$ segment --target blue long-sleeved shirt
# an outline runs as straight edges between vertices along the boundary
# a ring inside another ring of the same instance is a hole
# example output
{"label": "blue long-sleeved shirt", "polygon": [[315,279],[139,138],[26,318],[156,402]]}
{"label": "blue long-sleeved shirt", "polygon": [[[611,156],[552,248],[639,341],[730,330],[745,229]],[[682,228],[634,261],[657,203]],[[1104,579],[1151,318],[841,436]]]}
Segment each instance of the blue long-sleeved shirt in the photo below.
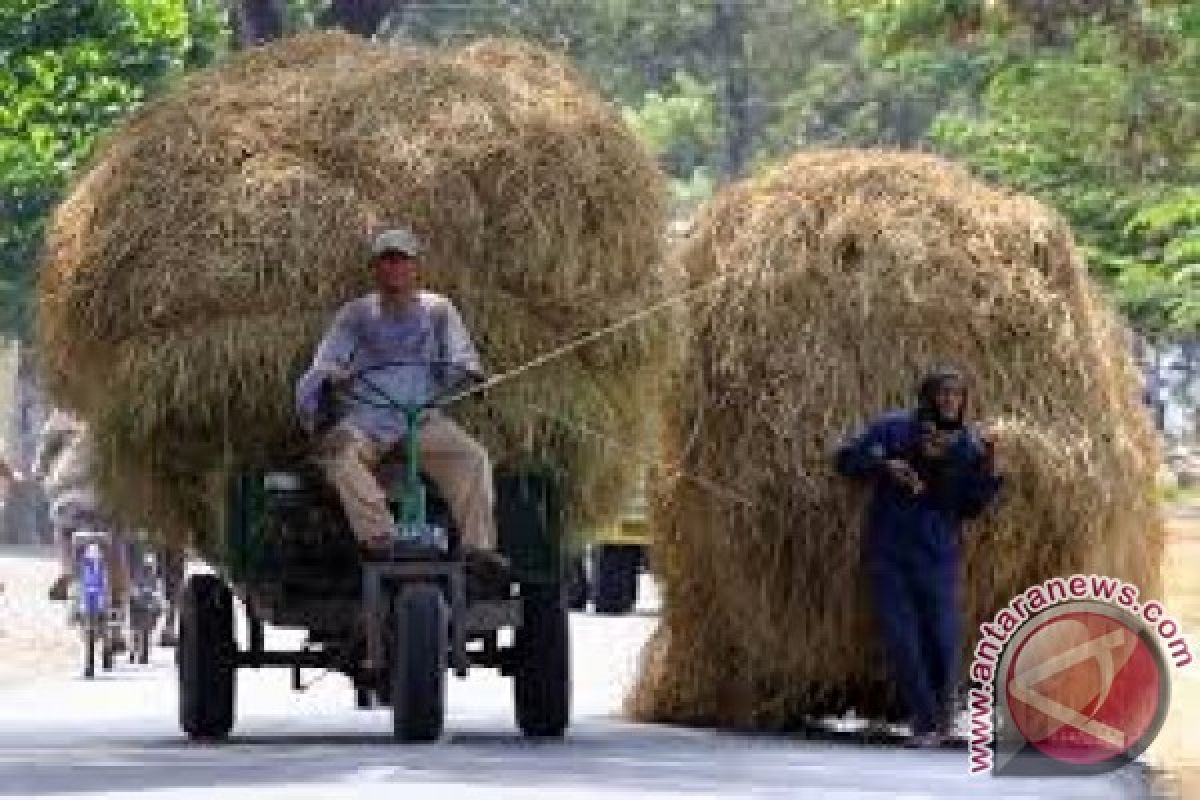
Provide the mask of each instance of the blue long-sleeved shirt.
{"label": "blue long-sleeved shirt", "polygon": [[892,478],[884,465],[885,460],[904,459],[912,465],[920,444],[920,429],[915,411],[900,410],[887,413],[841,445],[836,456],[836,468],[844,476],[873,481],[873,492],[868,512],[866,546],[869,553],[897,552],[913,548],[937,551],[956,550],[962,521],[979,515],[995,496],[1001,485],[1001,479],[986,469],[984,447],[977,434],[966,428],[948,446],[937,496],[930,491],[916,495]]}

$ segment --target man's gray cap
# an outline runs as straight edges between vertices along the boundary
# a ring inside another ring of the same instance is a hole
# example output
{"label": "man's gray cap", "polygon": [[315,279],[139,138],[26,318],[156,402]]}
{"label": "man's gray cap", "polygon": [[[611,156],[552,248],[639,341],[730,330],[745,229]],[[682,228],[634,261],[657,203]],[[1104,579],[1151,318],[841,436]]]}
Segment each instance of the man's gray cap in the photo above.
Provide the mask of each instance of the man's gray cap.
{"label": "man's gray cap", "polygon": [[417,235],[407,228],[398,228],[381,231],[375,238],[372,244],[371,252],[372,258],[377,258],[389,252],[399,252],[411,256],[419,256],[423,251],[423,244]]}

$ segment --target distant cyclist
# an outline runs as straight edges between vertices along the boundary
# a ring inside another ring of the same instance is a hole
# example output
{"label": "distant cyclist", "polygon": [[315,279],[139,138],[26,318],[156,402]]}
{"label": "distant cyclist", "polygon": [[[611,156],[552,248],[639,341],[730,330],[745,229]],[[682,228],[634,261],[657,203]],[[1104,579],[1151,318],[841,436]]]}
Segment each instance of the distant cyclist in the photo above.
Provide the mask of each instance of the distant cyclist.
{"label": "distant cyclist", "polygon": [[94,463],[91,439],[84,422],[71,413],[55,409],[49,415],[41,431],[33,468],[33,473],[45,490],[49,504],[49,515],[60,556],[60,573],[49,590],[50,599],[65,602],[74,570],[75,555],[72,546],[72,536],[77,531],[99,531],[109,533],[113,544],[109,549],[112,607],[123,610],[127,606],[129,578],[126,548],[123,539],[116,534],[111,518],[103,509],[94,487]]}

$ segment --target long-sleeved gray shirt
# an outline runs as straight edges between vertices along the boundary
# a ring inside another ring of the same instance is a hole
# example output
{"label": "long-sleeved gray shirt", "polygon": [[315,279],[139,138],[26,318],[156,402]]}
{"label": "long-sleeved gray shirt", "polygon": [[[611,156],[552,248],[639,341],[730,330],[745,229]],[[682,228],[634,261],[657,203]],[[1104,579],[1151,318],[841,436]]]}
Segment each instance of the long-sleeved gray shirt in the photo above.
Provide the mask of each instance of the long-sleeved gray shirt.
{"label": "long-sleeved gray shirt", "polygon": [[[342,392],[336,413],[381,445],[390,446],[404,436],[404,416],[367,384],[372,384],[399,404],[425,402],[453,382],[455,374],[484,375],[479,356],[456,308],[446,297],[421,290],[404,310],[385,309],[377,292],[363,296],[343,305],[318,346],[312,364],[296,385],[296,408],[302,422],[311,429],[322,386],[334,367],[357,374],[346,391]],[[394,366],[395,362],[409,362],[404,366]]]}

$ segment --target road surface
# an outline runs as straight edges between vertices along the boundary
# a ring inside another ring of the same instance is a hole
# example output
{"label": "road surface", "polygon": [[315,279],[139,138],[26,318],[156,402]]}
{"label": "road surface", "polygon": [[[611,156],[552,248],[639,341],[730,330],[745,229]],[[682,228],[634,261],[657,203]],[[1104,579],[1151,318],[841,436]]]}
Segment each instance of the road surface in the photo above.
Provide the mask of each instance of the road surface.
{"label": "road surface", "polygon": [[[446,738],[435,746],[399,746],[391,742],[387,710],[358,711],[346,679],[330,674],[301,695],[292,693],[286,671],[240,672],[237,724],[230,742],[215,746],[190,745],[176,730],[176,693],[170,651],[158,650],[150,667],[123,666],[91,683],[70,675],[53,675],[0,688],[0,796],[115,797],[131,800],[398,798],[446,800],[535,798],[539,800],[650,798],[657,800],[744,797],[908,800],[918,798],[1134,798],[1147,796],[1141,770],[1084,780],[978,778],[967,775],[965,751],[914,752],[864,743],[856,736],[809,739],[738,735],[630,724],[618,719],[619,703],[636,670],[638,650],[657,622],[651,612],[623,618],[574,615],[575,723],[564,742],[530,743],[514,731],[509,683],[490,672],[452,683]],[[292,632],[272,632],[270,645],[295,644]]]}

